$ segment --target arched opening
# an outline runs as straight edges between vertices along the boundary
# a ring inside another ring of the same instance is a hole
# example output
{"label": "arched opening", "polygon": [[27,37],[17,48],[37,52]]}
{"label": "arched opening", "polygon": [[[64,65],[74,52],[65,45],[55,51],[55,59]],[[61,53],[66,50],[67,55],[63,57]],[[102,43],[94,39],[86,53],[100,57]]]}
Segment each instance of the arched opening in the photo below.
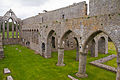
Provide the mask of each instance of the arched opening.
{"label": "arched opening", "polygon": [[96,48],[96,43],[94,39],[91,41],[90,51],[91,53],[91,57],[95,57],[96,55],[95,56],[96,52],[95,50]]}
{"label": "arched opening", "polygon": [[8,21],[7,32],[8,38],[12,38],[13,34],[12,36],[12,32],[14,34],[12,31],[13,29],[14,23],[12,18],[10,18],[8,19],[9,23]]}
{"label": "arched opening", "polygon": [[52,48],[55,48],[56,47],[55,42],[55,38],[56,37],[52,36]]}
{"label": "arched opening", "polygon": [[[103,32],[105,34],[109,37],[110,37],[113,42],[115,44],[114,38],[113,40],[111,37],[112,36],[110,36],[106,33],[102,31],[97,31],[93,33],[89,36],[88,37],[86,40],[83,45],[83,52],[81,52],[80,57],[79,66],[79,70],[77,74],[75,74],[79,77],[87,77],[86,73],[86,69],[88,74],[89,73],[89,77],[90,75],[94,75],[92,72],[91,74],[89,70],[92,69],[93,69],[93,73],[94,71],[94,68],[96,67],[91,67],[94,65],[87,65],[87,70],[86,68],[86,64],[90,64],[85,61],[92,62],[95,60],[96,60],[100,59],[100,62],[102,57],[103,60],[103,57],[107,57],[112,54],[103,55],[105,54],[98,54],[101,55],[97,58],[92,59],[94,60],[85,59],[87,58],[87,53],[88,53],[87,50],[88,52],[88,47],[87,47],[90,41],[94,42],[92,43],[94,44],[96,42],[93,40],[97,35],[98,35]],[[106,66],[106,63],[101,63],[103,66],[105,64]],[[115,51],[114,53],[116,56],[117,51]],[[106,72],[108,76],[109,74],[108,75],[109,72],[110,71]],[[112,62],[113,66],[115,62]],[[98,75],[101,75],[101,73],[98,73]],[[100,69],[98,68],[97,68],[96,71]],[[101,39],[106,40],[104,38]],[[88,58],[90,58],[89,55],[88,56]],[[96,64],[99,63],[98,61]],[[94,45],[93,44],[93,47],[94,47]],[[108,63],[107,65],[109,66]],[[106,70],[108,70],[107,68]],[[102,45],[102,42],[101,43]]]}
{"label": "arched opening", "polygon": [[56,31],[52,30],[48,33],[47,40],[47,53],[46,54],[47,58],[50,58],[51,56],[52,50],[53,52],[56,48],[56,41],[57,43],[56,38],[57,37],[55,32]]}
{"label": "arched opening", "polygon": [[42,43],[42,47],[41,45],[42,51],[42,56],[44,56],[45,52],[45,43]]}
{"label": "arched opening", "polygon": [[28,40],[26,43],[27,48],[28,47],[30,46],[30,42]]}
{"label": "arched opening", "polygon": [[[73,56],[71,57],[72,59],[77,60],[79,59],[79,44],[78,44],[78,40],[74,32],[71,31],[71,30],[66,31],[61,38],[60,40],[60,43],[59,43],[59,48],[58,48],[58,63],[57,63],[58,66],[64,66],[63,60],[64,61],[64,50],[65,50],[65,46],[71,46],[71,44],[69,44],[69,40],[68,40],[68,42],[66,42],[66,39],[69,39],[72,40],[71,38],[73,38],[73,40],[75,40],[76,41],[76,44],[75,45],[73,45],[73,41],[70,41],[70,42],[72,42],[72,46],[75,46],[76,49],[76,55],[75,58]],[[74,51],[71,51],[71,53],[74,53]],[[67,50],[70,50],[70,48],[67,49]],[[69,54],[71,54],[69,53]],[[72,34],[72,35],[71,35]],[[70,35],[70,36],[69,35]],[[70,38],[69,38],[70,37]],[[67,53],[66,53],[67,54]]]}
{"label": "arched opening", "polygon": [[5,33],[4,31],[5,35],[5,38],[7,38],[7,33],[6,35],[7,29],[8,21],[5,21]]}

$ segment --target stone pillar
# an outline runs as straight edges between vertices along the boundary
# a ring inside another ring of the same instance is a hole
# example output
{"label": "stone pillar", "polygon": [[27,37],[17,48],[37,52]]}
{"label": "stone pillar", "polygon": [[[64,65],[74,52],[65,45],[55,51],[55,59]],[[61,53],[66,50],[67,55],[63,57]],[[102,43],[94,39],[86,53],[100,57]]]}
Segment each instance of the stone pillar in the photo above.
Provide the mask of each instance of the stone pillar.
{"label": "stone pillar", "polygon": [[76,72],[76,76],[82,78],[89,76],[86,74],[86,65],[87,53],[84,53],[80,52],[79,55],[79,69],[77,74]]}
{"label": "stone pillar", "polygon": [[16,22],[16,38],[18,38],[18,24]]}
{"label": "stone pillar", "polygon": [[5,36],[5,22],[3,22],[3,34],[2,35],[4,40]]}
{"label": "stone pillar", "polygon": [[108,54],[108,36],[105,41],[105,54]]}
{"label": "stone pillar", "polygon": [[20,23],[19,26],[19,38],[21,38],[22,34],[22,23]]}
{"label": "stone pillar", "polygon": [[79,61],[79,47],[77,45],[76,52],[76,61]]}
{"label": "stone pillar", "polygon": [[93,40],[91,46],[91,56],[94,57],[98,57],[98,42],[96,41],[95,43],[95,40]]}
{"label": "stone pillar", "polygon": [[116,80],[120,80],[120,48],[118,48],[118,52],[117,61],[118,66],[117,69],[117,73]]}
{"label": "stone pillar", "polygon": [[47,58],[51,58],[51,51],[52,53],[51,49],[52,45],[51,47],[51,39],[50,37],[47,41],[47,45],[45,46],[47,46],[45,50],[47,50],[45,52],[45,56],[43,57]]}
{"label": "stone pillar", "polygon": [[12,38],[14,38],[14,20],[12,23]]}
{"label": "stone pillar", "polygon": [[98,45],[99,43],[98,48],[98,52],[104,54],[105,54],[105,49],[106,49],[105,45],[106,41],[105,43],[105,39],[106,38],[102,37],[98,40]]}
{"label": "stone pillar", "polygon": [[64,62],[63,64],[64,60],[64,48],[58,48],[58,61],[57,66],[65,66]]}
{"label": "stone pillar", "polygon": [[9,20],[7,23],[7,40],[9,37]]}
{"label": "stone pillar", "polygon": [[50,58],[51,58],[51,51],[52,53],[51,49],[52,51],[51,46],[52,48],[51,42],[51,38],[49,38],[47,44],[48,42],[47,47],[47,55],[48,53],[47,57]]}

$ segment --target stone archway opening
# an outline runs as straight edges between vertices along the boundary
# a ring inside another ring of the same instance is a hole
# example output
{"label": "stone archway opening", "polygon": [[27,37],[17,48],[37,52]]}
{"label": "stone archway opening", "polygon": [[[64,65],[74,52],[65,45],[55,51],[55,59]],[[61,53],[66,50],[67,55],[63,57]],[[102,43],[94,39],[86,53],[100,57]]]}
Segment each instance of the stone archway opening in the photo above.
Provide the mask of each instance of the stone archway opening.
{"label": "stone archway opening", "polygon": [[[91,46],[95,47],[94,43],[95,44],[96,44],[94,38],[95,40],[95,37],[101,33],[102,33],[106,34],[110,39],[110,36],[106,33],[102,31],[97,31],[93,33],[89,36],[88,37],[84,43],[83,46],[83,52],[80,52],[79,59],[79,69],[77,74],[75,75],[78,77],[82,78],[87,77],[86,70],[87,57],[88,51],[89,50],[88,47],[89,42],[93,41],[92,42],[93,45]],[[105,48],[103,46],[105,46],[104,42],[105,44],[105,38],[101,37],[100,38],[101,41],[100,40],[99,43],[101,42],[102,43],[102,41],[104,45],[101,45],[98,47],[102,46],[103,49]],[[116,54],[117,52],[117,46],[115,46],[115,43],[114,39],[111,39],[114,44],[112,44],[116,47],[115,51],[116,49]],[[109,54],[107,55],[112,55],[110,54]],[[100,57],[103,58],[102,56]],[[101,54],[103,55],[105,54]],[[106,51],[104,51],[104,52],[105,52]],[[114,61],[114,63],[115,63],[115,62]],[[116,65],[117,65],[117,64],[116,63]],[[91,64],[91,66],[92,66],[92,65]],[[90,75],[90,74],[89,73],[89,75]]]}
{"label": "stone archway opening", "polygon": [[53,30],[52,30],[48,33],[47,40],[47,45],[46,50],[47,48],[46,52],[47,50],[45,57],[47,58],[51,58],[52,56],[52,52],[57,50],[57,45],[56,47],[57,43],[57,36],[55,31]]}
{"label": "stone archway opening", "polygon": [[98,57],[99,53],[104,54],[108,54],[108,37],[105,33],[101,33],[97,35],[92,39],[94,40],[90,40],[88,44],[88,48],[89,47],[88,49],[90,50],[91,57]]}
{"label": "stone archway opening", "polygon": [[30,46],[30,42],[28,40],[26,43],[27,48],[28,47]]}
{"label": "stone archway opening", "polygon": [[95,52],[96,54],[95,50],[96,52],[95,48],[96,50],[96,43],[94,39],[91,41],[90,51],[91,55],[91,57],[95,57],[96,56]]}
{"label": "stone archway opening", "polygon": [[45,43],[42,43],[42,47],[41,45],[42,51],[42,56],[44,56],[45,52]]}
{"label": "stone archway opening", "polygon": [[[65,50],[65,46],[70,46],[71,44],[69,44],[69,42],[66,42],[66,37],[68,39],[68,35],[70,37],[70,40],[73,40],[73,43],[75,41],[75,44],[71,46],[75,47],[74,49],[76,49],[76,60],[78,60],[79,59],[79,44],[78,44],[78,40],[75,34],[73,31],[69,30],[64,33],[63,36],[61,36],[59,45],[58,45],[59,47],[58,47],[58,63],[57,63],[57,66],[64,66],[65,64],[64,64],[64,50]],[[69,50],[70,48],[66,49]],[[70,36],[69,35],[70,35]],[[71,39],[72,38],[72,39]],[[69,40],[68,40],[69,41]]]}

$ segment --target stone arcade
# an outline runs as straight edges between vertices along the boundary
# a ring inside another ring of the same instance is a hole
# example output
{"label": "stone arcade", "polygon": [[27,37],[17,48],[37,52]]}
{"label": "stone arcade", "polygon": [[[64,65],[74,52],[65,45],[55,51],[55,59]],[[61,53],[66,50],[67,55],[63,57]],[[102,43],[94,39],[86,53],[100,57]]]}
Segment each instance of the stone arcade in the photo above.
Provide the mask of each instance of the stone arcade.
{"label": "stone arcade", "polygon": [[[40,53],[40,55],[46,58],[51,58],[51,52],[56,51],[58,51],[58,61],[57,66],[64,66],[64,50],[76,49],[77,51],[76,56],[76,60],[79,60],[79,66],[78,73],[76,73],[76,76],[81,77],[83,78],[88,76],[86,73],[86,58],[88,50],[92,52],[91,56],[96,57],[98,56],[98,52],[104,53],[107,54],[108,52],[108,48],[107,46],[108,42],[108,38],[110,38],[113,42],[116,48],[117,54],[118,52],[117,59],[117,64],[118,64],[116,80],[120,80],[120,0],[90,0],[89,7],[89,15],[87,15],[87,6],[86,2],[75,3],[75,4],[62,8],[52,11],[48,11],[44,13],[39,13],[38,15],[22,20],[16,17],[16,16],[12,10],[9,10],[4,16],[0,16],[0,23],[2,27],[2,30],[0,29],[2,32],[2,40],[3,44],[20,44],[24,46],[28,47],[34,50],[39,53]],[[12,19],[12,37],[9,37],[9,25],[8,23],[9,19]],[[5,24],[7,24],[7,37],[5,37]],[[0,58],[2,54],[2,58],[3,56],[3,52],[0,52]],[[14,32],[16,32],[16,38],[14,33]],[[93,47],[91,49],[90,45],[91,46]],[[15,24],[16,26],[13,25]]]}

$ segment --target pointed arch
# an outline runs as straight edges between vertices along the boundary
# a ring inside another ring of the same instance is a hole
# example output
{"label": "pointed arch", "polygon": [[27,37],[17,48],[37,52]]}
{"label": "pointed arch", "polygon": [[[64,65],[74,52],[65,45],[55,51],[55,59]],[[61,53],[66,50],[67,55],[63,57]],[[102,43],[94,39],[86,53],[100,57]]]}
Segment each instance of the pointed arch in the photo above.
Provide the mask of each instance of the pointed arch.
{"label": "pointed arch", "polygon": [[46,43],[47,47],[45,48],[47,48],[46,52],[47,50],[46,55],[46,57],[49,58],[51,57],[52,49],[53,44],[55,47],[56,45],[56,41],[54,36],[54,42],[52,39],[53,36],[51,36],[55,33],[56,34],[55,30],[50,30],[47,35],[47,45]]}

